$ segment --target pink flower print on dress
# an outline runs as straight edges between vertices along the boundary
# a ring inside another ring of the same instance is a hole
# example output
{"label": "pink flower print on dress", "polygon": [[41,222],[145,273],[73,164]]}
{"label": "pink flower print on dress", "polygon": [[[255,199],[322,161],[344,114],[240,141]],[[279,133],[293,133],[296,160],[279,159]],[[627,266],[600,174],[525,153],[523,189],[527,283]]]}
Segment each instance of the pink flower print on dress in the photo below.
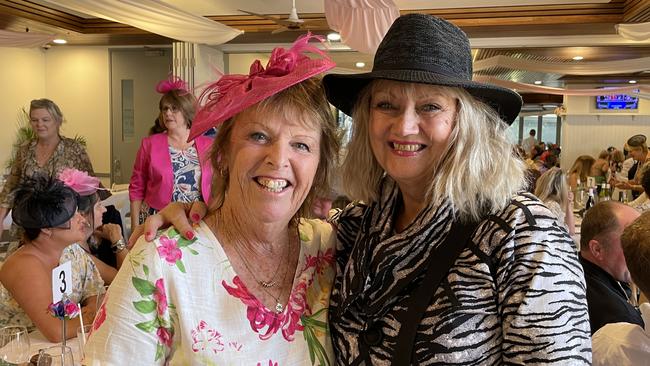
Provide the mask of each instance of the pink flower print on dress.
{"label": "pink flower print on dress", "polygon": [[164,281],[162,277],[155,282],[155,289],[153,294],[153,298],[157,305],[157,311],[158,315],[163,315],[167,309],[168,305],[164,285]]}
{"label": "pink flower print on dress", "polygon": [[278,366],[278,363],[271,360],[269,360],[268,365],[261,363],[263,362],[259,362],[258,361],[257,366]]}
{"label": "pink flower print on dress", "polygon": [[225,280],[221,282],[226,291],[233,296],[240,299],[247,307],[247,317],[253,330],[259,334],[260,339],[264,340],[268,339],[279,330],[282,325],[282,315],[269,310],[256,298],[251,294],[238,276],[233,277],[233,287],[229,286]]}
{"label": "pink flower print on dress", "polygon": [[192,348],[193,351],[196,352],[202,351],[207,349],[211,350],[215,354],[224,350],[225,346],[222,340],[222,335],[218,331],[214,329],[210,329],[205,321],[201,320],[198,326],[191,332],[193,341]]}
{"label": "pink flower print on dress", "polygon": [[163,327],[159,327],[156,332],[157,335],[160,342],[161,343],[169,348],[170,346],[171,348],[172,340],[172,336],[168,329]]}
{"label": "pink flower print on dress", "polygon": [[182,258],[182,251],[178,248],[176,240],[171,239],[164,235],[159,238],[160,245],[157,248],[159,255],[169,263],[167,264],[173,265]]}

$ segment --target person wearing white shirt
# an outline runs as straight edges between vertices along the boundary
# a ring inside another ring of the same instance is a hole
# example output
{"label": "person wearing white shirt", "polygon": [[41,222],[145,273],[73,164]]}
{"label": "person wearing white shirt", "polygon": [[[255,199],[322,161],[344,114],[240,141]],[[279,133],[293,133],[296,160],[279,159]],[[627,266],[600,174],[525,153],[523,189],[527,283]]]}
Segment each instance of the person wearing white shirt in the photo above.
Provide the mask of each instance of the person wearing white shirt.
{"label": "person wearing white shirt", "polygon": [[[608,324],[599,329],[592,337],[592,361],[594,366],[604,365],[631,366],[650,365],[650,303],[644,303],[639,306],[645,327],[634,324],[621,322]],[[645,212],[625,229],[621,237],[621,242],[627,265],[633,280],[645,295],[650,294],[650,212]]]}
{"label": "person wearing white shirt", "polygon": [[535,137],[536,133],[536,129],[531,129],[529,133],[529,137],[523,140],[522,142],[522,146],[527,156],[530,156],[531,152],[531,150],[537,143],[537,141]]}

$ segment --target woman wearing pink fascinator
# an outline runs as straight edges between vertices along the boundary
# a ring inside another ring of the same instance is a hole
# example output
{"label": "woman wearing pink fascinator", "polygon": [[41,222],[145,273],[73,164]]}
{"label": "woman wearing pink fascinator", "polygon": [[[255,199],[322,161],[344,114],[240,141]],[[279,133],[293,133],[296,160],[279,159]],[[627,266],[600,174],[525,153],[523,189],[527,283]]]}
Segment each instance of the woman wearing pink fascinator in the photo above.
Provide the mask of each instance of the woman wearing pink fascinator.
{"label": "woman wearing pink fascinator", "polygon": [[[102,219],[106,209],[100,200],[99,192],[106,189],[101,187],[99,179],[89,175],[85,172],[74,169],[64,169],[57,178],[78,194],[78,210],[87,221],[86,240],[75,243],[64,250],[60,261],[71,260],[73,264],[73,280],[75,291],[83,291],[87,288],[99,288],[103,291],[103,286],[111,283],[116,275],[128,252],[120,225],[113,223],[103,224]],[[97,257],[102,245],[110,246],[114,256],[116,267],[111,266]]]}
{"label": "woman wearing pink fascinator", "polygon": [[196,100],[184,81],[179,78],[171,76],[157,84],[156,91],[162,94],[159,104],[160,115],[158,117],[165,131],[143,138],[135,160],[129,188],[133,228],[142,223],[147,216],[155,213],[170,202],[179,202],[208,201],[211,188],[212,169],[209,163],[208,150],[212,141],[209,137],[200,136],[188,139],[194,118]]}
{"label": "woman wearing pink fascinator", "polygon": [[201,105],[188,137],[192,139],[215,126],[220,126],[211,152],[214,184],[208,215],[183,237],[173,228],[156,233],[155,245],[140,238],[131,251],[129,264],[122,267],[95,319],[94,330],[85,349],[85,364],[120,364],[126,359],[137,365],[188,364],[259,365],[334,365],[334,360],[326,322],[330,291],[334,275],[334,237],[330,223],[301,218],[308,212],[313,198],[329,192],[329,179],[337,160],[339,144],[337,126],[318,75],[336,66],[326,54],[308,42],[316,37],[308,35],[299,38],[290,49],[275,48],[265,68],[260,61],[253,62],[247,75],[224,75],[201,94]]}

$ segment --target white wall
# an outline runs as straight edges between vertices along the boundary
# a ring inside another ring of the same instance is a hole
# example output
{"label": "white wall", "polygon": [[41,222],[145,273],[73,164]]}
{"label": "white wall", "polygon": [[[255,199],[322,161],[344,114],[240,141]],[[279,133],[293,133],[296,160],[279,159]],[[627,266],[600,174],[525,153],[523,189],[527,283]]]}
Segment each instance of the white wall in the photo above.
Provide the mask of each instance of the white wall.
{"label": "white wall", "polygon": [[109,53],[107,47],[70,47],[54,47],[47,51],[45,71],[46,77],[46,90],[48,97],[55,101],[61,108],[66,120],[62,128],[62,134],[68,137],[72,137],[76,134],[86,137],[87,143],[87,149],[96,173],[110,173],[110,94]]}
{"label": "white wall", "polygon": [[[614,146],[621,149],[628,138],[635,134],[644,134],[650,138],[650,100],[644,99],[639,99],[639,108],[635,110],[621,111],[595,109],[595,96],[564,96],[564,104],[567,110],[567,115],[562,118],[562,132],[561,145],[562,149],[561,162],[562,169],[569,169],[578,156],[586,154],[596,158],[600,152],[610,146]],[[587,85],[580,85],[574,87],[585,88],[592,88],[597,86]]]}
{"label": "white wall", "polygon": [[2,129],[0,136],[0,173],[4,170],[4,166],[12,151],[12,146],[15,140],[17,121],[21,108],[29,109],[29,104],[32,99],[46,97],[45,88],[45,51],[39,48],[28,49],[20,48],[0,48],[0,85],[3,85],[3,92],[0,101],[0,125]]}
{"label": "white wall", "polygon": [[244,54],[228,54],[227,65],[227,73],[232,74],[248,74],[250,69],[250,65],[257,59],[259,59],[264,67],[266,67],[269,57],[270,53],[248,53]]}

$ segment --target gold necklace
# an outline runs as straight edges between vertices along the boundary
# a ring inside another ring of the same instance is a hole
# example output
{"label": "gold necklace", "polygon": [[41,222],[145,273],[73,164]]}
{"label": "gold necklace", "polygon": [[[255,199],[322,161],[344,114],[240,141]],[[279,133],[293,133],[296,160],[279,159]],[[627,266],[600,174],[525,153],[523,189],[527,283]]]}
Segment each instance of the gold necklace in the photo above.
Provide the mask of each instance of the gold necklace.
{"label": "gold necklace", "polygon": [[[280,291],[277,296],[272,294],[269,288],[275,286],[275,281],[273,281],[273,286],[265,285],[264,281],[260,281],[255,274],[240,251],[236,244],[232,245],[244,264],[247,270],[261,287],[264,292],[275,300],[275,310],[277,314],[281,314],[284,310],[284,306],[280,303],[279,299],[283,292],[280,286]],[[287,255],[286,262],[289,263],[290,253],[291,237],[287,246]],[[285,282],[286,276],[290,269],[287,267],[284,272],[281,282],[283,285]]]}

